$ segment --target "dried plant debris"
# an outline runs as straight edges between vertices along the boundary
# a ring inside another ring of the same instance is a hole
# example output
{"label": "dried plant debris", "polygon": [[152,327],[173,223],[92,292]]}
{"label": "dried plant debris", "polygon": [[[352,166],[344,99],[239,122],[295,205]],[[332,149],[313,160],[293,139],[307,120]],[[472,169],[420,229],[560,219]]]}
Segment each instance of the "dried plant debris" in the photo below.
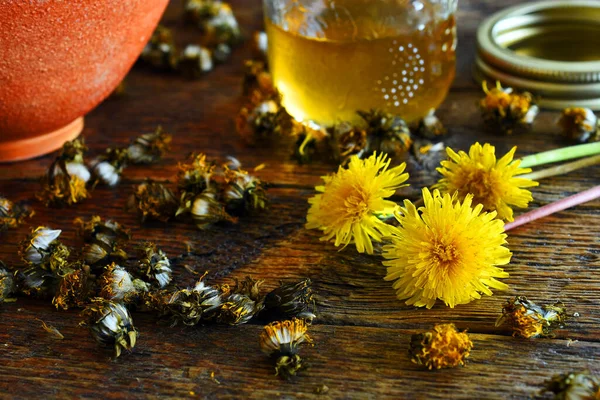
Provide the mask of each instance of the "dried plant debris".
{"label": "dried plant debris", "polygon": [[101,298],[94,298],[82,313],[86,319],[85,323],[89,328],[91,334],[94,339],[101,344],[114,347],[115,357],[119,357],[123,349],[131,351],[136,344],[137,336],[137,331],[135,330],[131,316],[127,309],[122,304]]}
{"label": "dried plant debris", "polygon": [[0,194],[0,232],[9,229],[15,228],[22,224],[25,220],[30,218],[34,215],[34,211],[24,202],[19,202],[15,203]]}
{"label": "dried plant debris", "polygon": [[502,315],[496,320],[496,326],[507,324],[513,331],[513,336],[527,338],[550,337],[554,336],[552,332],[555,328],[563,326],[567,316],[565,306],[559,302],[549,305],[539,306],[529,300],[524,296],[517,296],[507,301],[502,310]]}
{"label": "dried plant debris", "polygon": [[104,155],[97,157],[91,164],[93,173],[95,177],[94,184],[101,183],[105,184],[109,186],[114,186],[118,184],[120,180],[122,172],[127,165],[128,159],[128,150],[120,148],[108,148]]}
{"label": "dried plant debris", "polygon": [[79,203],[90,196],[85,184],[90,180],[91,175],[84,163],[84,155],[87,149],[82,139],[76,139],[64,144],[58,156],[50,166],[46,174],[42,179],[42,190],[35,196],[47,206],[52,206],[59,207]]}
{"label": "dried plant debris", "polygon": [[275,360],[275,366],[276,374],[285,379],[289,379],[297,375],[299,371],[305,368],[305,363],[298,354],[301,346],[306,343],[311,345],[313,342],[307,332],[308,327],[305,321],[293,318],[295,319],[278,322],[273,322],[265,327],[260,336],[260,346],[263,352],[270,357]]}
{"label": "dried plant debris", "polygon": [[366,125],[367,137],[367,143],[364,156],[369,156],[374,153],[385,153],[391,156],[404,154],[408,151],[412,142],[411,134],[408,126],[404,120],[399,116],[384,112],[380,110],[372,110],[368,111],[358,111],[358,115],[363,119]]}
{"label": "dried plant debris", "polygon": [[142,289],[142,291],[147,291],[147,287],[141,282],[143,284],[134,284],[134,280],[126,269],[113,262],[113,263],[105,267],[104,271],[98,280],[98,282],[100,289],[99,297],[110,300],[127,303],[133,300],[138,295],[138,289]]}
{"label": "dried plant debris", "polygon": [[329,136],[331,141],[330,145],[333,159],[341,165],[346,165],[352,156],[356,156],[362,158],[365,154],[367,150],[367,132],[364,128],[357,127],[347,122],[341,122],[328,129]]}
{"label": "dried plant debris", "polygon": [[248,104],[242,107],[236,118],[236,127],[238,134],[249,144],[262,143],[278,139],[287,135],[291,132],[294,123],[291,117],[278,101],[271,99],[265,99],[258,97],[256,99],[252,99]]}
{"label": "dried plant debris", "polygon": [[166,222],[170,219],[175,216],[178,206],[178,201],[171,189],[166,186],[162,183],[156,182],[150,179],[148,179],[136,187],[134,193],[128,198],[127,207],[128,210],[137,210],[142,222],[149,220],[156,220]]}
{"label": "dried plant debris", "polygon": [[143,62],[157,69],[164,70],[176,70],[178,62],[178,54],[171,30],[159,24],[139,57]]}
{"label": "dried plant debris", "polygon": [[412,335],[411,339],[409,352],[412,362],[416,364],[421,365],[430,370],[435,369],[450,368],[465,364],[473,345],[466,332],[459,332],[453,324],[439,324],[434,326],[433,330],[428,332]]}
{"label": "dried plant debris", "polygon": [[571,140],[579,142],[591,142],[600,140],[600,121],[591,109],[587,108],[571,107],[563,110],[561,115],[556,124],[562,129],[564,136]]}
{"label": "dried plant debris", "polygon": [[22,259],[28,266],[54,274],[61,276],[68,272],[68,259],[70,255],[70,249],[58,240],[62,230],[55,230],[44,226],[40,226],[32,231],[25,240],[20,243],[19,253]]}
{"label": "dried plant debris", "polygon": [[122,261],[127,259],[127,253],[122,249],[122,245],[131,238],[129,231],[125,229],[115,221],[109,220],[104,221],[100,216],[93,216],[88,222],[78,218],[74,223],[79,226],[81,234],[85,240],[86,244],[83,250],[83,257],[86,263],[93,267],[97,268],[107,265],[113,261]]}
{"label": "dried plant debris", "polygon": [[280,286],[267,294],[264,300],[264,308],[260,315],[263,318],[270,320],[279,320],[293,318],[298,318],[311,321],[316,317],[316,306],[311,287],[312,282],[308,277],[297,282],[285,283],[282,282]]}
{"label": "dried plant debris", "polygon": [[225,184],[223,188],[223,202],[225,203],[227,212],[234,215],[241,215],[264,210],[268,207],[268,202],[265,185],[261,180],[245,171],[241,169],[230,169],[226,168],[224,175]]}
{"label": "dried plant debris", "polygon": [[478,103],[483,119],[488,125],[504,134],[511,134],[515,131],[529,129],[539,112],[539,107],[534,103],[533,96],[527,92],[520,93],[513,91],[511,87],[503,88],[498,81],[495,88],[488,89],[487,82],[483,81],[483,89],[486,96],[482,99]]}
{"label": "dried plant debris", "polygon": [[172,135],[164,132],[163,128],[159,125],[154,132],[143,134],[136,138],[130,146],[128,147],[127,152],[129,162],[133,164],[153,164],[159,161],[170,149],[170,145],[172,141]]}
{"label": "dried plant debris", "polygon": [[37,320],[41,322],[43,330],[45,331],[54,338],[58,340],[63,340],[64,336],[58,329],[51,325],[46,324],[43,320],[37,319]]}
{"label": "dried plant debris", "polygon": [[10,271],[8,269],[4,263],[0,260],[0,304],[8,300],[15,290],[15,283],[14,274]]}
{"label": "dried plant debris", "polygon": [[600,399],[600,377],[593,375],[588,371],[574,372],[561,375],[557,375],[547,382],[545,388],[540,392],[552,392],[554,395],[553,400],[596,400]]}

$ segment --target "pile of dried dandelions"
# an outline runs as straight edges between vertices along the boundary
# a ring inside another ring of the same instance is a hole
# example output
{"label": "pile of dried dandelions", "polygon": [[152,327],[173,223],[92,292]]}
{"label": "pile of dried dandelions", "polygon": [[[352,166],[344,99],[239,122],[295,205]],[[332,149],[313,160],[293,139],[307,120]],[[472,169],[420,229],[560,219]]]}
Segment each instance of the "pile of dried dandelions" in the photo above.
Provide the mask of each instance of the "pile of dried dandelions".
{"label": "pile of dried dandelions", "polygon": [[233,47],[241,41],[242,35],[237,21],[230,5],[224,2],[213,0],[185,0],[183,18],[186,23],[199,29],[201,35],[197,43],[187,44],[183,50],[179,51],[176,44],[171,30],[161,25],[157,27],[150,40],[141,53],[140,60],[156,70],[177,72],[190,79],[197,79],[212,70],[215,63],[223,63],[230,57]]}

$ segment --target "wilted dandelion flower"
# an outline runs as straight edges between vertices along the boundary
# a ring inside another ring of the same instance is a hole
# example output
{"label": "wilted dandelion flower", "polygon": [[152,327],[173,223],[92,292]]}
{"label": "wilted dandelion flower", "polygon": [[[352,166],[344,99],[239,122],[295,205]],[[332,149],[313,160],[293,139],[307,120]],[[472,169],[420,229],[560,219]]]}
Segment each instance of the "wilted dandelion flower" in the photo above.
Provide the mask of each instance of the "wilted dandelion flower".
{"label": "wilted dandelion flower", "polygon": [[88,283],[88,281],[90,274],[89,266],[82,263],[70,264],[72,271],[68,273],[61,278],[56,292],[52,301],[52,304],[58,309],[66,310],[71,307],[83,307],[89,295],[91,287]]}
{"label": "wilted dandelion flower", "polygon": [[7,198],[0,195],[0,232],[10,228],[15,228],[21,224],[26,219],[34,215],[34,211],[32,209],[22,202],[15,203]]}
{"label": "wilted dandelion flower", "polygon": [[503,88],[498,81],[495,88],[488,89],[487,82],[484,81],[482,86],[486,96],[480,100],[478,104],[483,118],[486,123],[498,129],[503,133],[510,134],[515,130],[519,128],[529,128],[539,113],[539,107],[534,104],[533,97],[529,92],[517,93],[511,87]]}
{"label": "wilted dandelion flower", "polygon": [[367,159],[361,161],[356,155],[352,157],[347,168],[340,167],[335,174],[323,177],[325,184],[315,188],[320,193],[309,200],[311,206],[308,212],[306,229],[320,229],[324,235],[321,239],[328,241],[334,239],[335,246],[354,244],[359,252],[373,253],[372,241],[380,242],[383,237],[391,235],[392,227],[381,220],[380,216],[390,214],[397,204],[386,199],[394,194],[408,178],[408,174],[404,173],[405,163],[389,169],[390,160],[383,154],[375,154]]}
{"label": "wilted dandelion flower", "polygon": [[473,345],[466,332],[458,332],[454,324],[439,324],[434,326],[433,330],[425,333],[412,335],[411,339],[409,352],[412,362],[425,367],[430,370],[455,367],[459,365],[465,365],[466,360],[469,356]]}
{"label": "wilted dandelion flower", "polygon": [[424,206],[418,209],[408,200],[404,200],[404,206],[395,214],[400,226],[391,231],[391,244],[385,245],[383,255],[387,260],[382,263],[388,267],[385,280],[394,281],[393,287],[396,291],[398,299],[403,300],[409,305],[431,308],[438,298],[450,307],[481,298],[481,294],[492,295],[491,289],[505,290],[508,286],[495,278],[505,278],[509,275],[499,266],[508,264],[512,254],[505,245],[507,236],[504,232],[504,225],[502,221],[495,219],[495,213],[482,213],[482,204],[472,208],[472,196],[468,195],[462,203],[448,194],[442,196],[436,189],[432,195],[426,187],[423,191]]}
{"label": "wilted dandelion flower", "polygon": [[260,316],[270,317],[268,319],[290,318],[294,317],[313,321],[312,320],[315,316],[316,307],[311,286],[311,280],[308,277],[297,282],[283,283],[277,288],[268,293],[265,297],[264,302],[264,309]]}
{"label": "wilted dandelion flower", "polygon": [[62,244],[58,239],[62,230],[54,230],[47,227],[40,226],[32,231],[28,237],[20,245],[19,253],[24,261],[30,266],[33,266],[39,269],[48,271],[54,274],[62,276],[66,272],[68,265],[67,261],[70,254],[69,248]]}
{"label": "wilted dandelion flower", "polygon": [[585,108],[574,107],[564,109],[557,123],[567,138],[581,142],[600,140],[600,121],[591,109]]}
{"label": "wilted dandelion flower", "polygon": [[140,254],[138,261],[138,267],[145,277],[154,282],[159,288],[163,288],[171,282],[172,274],[171,264],[167,255],[153,243],[147,242],[140,246],[139,250]]}
{"label": "wilted dandelion flower", "polygon": [[172,140],[172,136],[169,134],[164,132],[161,126],[158,126],[155,131],[156,132],[143,134],[136,138],[132,144],[128,147],[127,152],[129,161],[135,164],[149,164],[154,163],[161,159],[164,154],[170,149],[170,144]]}
{"label": "wilted dandelion flower", "polygon": [[113,263],[106,267],[104,273],[99,277],[100,296],[108,300],[121,301],[127,301],[138,292],[133,283],[132,278],[128,271],[115,263]]}
{"label": "wilted dandelion flower", "polygon": [[495,147],[488,144],[475,143],[470,149],[468,154],[463,151],[456,152],[447,147],[447,152],[449,159],[441,162],[441,167],[437,169],[443,176],[433,188],[439,189],[442,194],[448,194],[452,195],[456,192],[460,201],[464,200],[470,193],[473,197],[473,205],[482,204],[485,211],[496,211],[498,218],[507,221],[513,221],[513,207],[527,208],[529,202],[533,200],[531,192],[525,188],[537,186],[537,182],[517,176],[530,172],[530,168],[519,168],[520,160],[512,161],[517,147],[512,148],[508,153],[497,161],[495,153]]}
{"label": "wilted dandelion flower", "polygon": [[305,343],[312,344],[312,340],[307,332],[308,328],[304,320],[295,319],[278,322],[274,322],[265,326],[260,336],[260,346],[264,354],[276,359],[275,364],[276,374],[288,379],[293,376],[304,367],[303,362],[298,353],[301,345]]}
{"label": "wilted dandelion flower", "polygon": [[518,336],[526,338],[547,337],[553,336],[552,330],[562,324],[566,318],[566,310],[563,304],[559,302],[549,306],[540,306],[530,301],[524,296],[517,296],[513,299],[511,299],[503,306],[502,315],[496,320],[496,327],[507,323],[513,331],[513,336]]}
{"label": "wilted dandelion flower", "polygon": [[137,339],[137,331],[135,330],[131,316],[127,309],[122,304],[101,298],[94,298],[82,313],[87,319],[86,323],[90,330],[91,335],[101,344],[114,346],[115,352],[115,357],[119,357],[123,349],[128,350],[132,350],[136,343]]}
{"label": "wilted dandelion flower", "polygon": [[573,372],[561,375],[556,375],[550,380],[546,382],[546,388],[541,392],[548,391],[555,393],[554,400],[596,400],[600,399],[600,377],[594,376],[588,371],[584,371],[577,373]]}

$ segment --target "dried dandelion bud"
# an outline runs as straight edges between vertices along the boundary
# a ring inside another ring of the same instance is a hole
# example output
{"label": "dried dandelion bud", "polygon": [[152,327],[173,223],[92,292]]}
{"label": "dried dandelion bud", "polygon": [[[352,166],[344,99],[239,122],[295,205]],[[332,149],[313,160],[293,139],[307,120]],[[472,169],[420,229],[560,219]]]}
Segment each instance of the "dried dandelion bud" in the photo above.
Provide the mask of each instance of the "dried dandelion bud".
{"label": "dried dandelion bud", "polygon": [[206,73],[212,70],[213,64],[211,52],[207,48],[197,45],[187,45],[180,56],[179,67],[185,77],[192,79],[197,79]]}
{"label": "dried dandelion bud", "polygon": [[169,284],[172,279],[172,270],[168,256],[153,243],[148,242],[140,246],[139,251],[138,268],[147,279],[155,283],[158,288],[163,288]]}
{"label": "dried dandelion bud", "polygon": [[50,166],[46,174],[42,179],[42,191],[35,196],[47,206],[60,206],[76,204],[89,197],[89,194],[86,187],[86,183],[90,178],[90,173],[83,163],[83,156],[87,148],[82,139],[76,139],[64,144],[59,155]]}
{"label": "dried dandelion bud", "polygon": [[307,278],[297,282],[289,283],[281,283],[281,286],[273,290],[266,295],[264,301],[264,308],[260,316],[266,317],[271,320],[291,318],[295,317],[311,321],[317,316],[315,314],[316,308],[311,287],[311,280]]}
{"label": "dried dandelion bud", "polygon": [[14,291],[15,287],[14,274],[9,271],[4,263],[0,260],[0,303],[2,303],[9,298],[9,297]]}
{"label": "dried dandelion bud", "polygon": [[99,296],[109,300],[129,302],[138,292],[133,283],[131,276],[127,270],[115,263],[113,263],[106,267],[104,272],[99,279],[99,283],[100,291]]}
{"label": "dried dandelion bud", "polygon": [[213,49],[212,56],[213,58],[216,63],[223,63],[229,59],[232,53],[232,49],[231,49],[230,45],[229,45],[225,43],[220,43],[216,45],[217,46]]}
{"label": "dried dandelion bud", "polygon": [[252,47],[253,55],[255,59],[266,60],[267,56],[268,46],[268,37],[265,31],[257,31],[253,33],[252,40]]}
{"label": "dried dandelion bud", "polygon": [[127,309],[122,304],[101,298],[94,298],[82,313],[86,318],[86,324],[89,326],[90,332],[96,341],[104,345],[110,345],[114,346],[115,352],[115,357],[119,357],[123,349],[131,351],[136,344],[137,336],[137,331],[135,330],[131,316]]}
{"label": "dried dandelion bud", "polygon": [[265,186],[261,180],[249,174],[243,170],[232,170],[226,169],[224,177],[225,181],[225,185],[223,189],[223,200],[226,206],[226,211],[234,215],[241,215],[266,209],[268,205],[268,201],[266,193]]}
{"label": "dried dandelion bud", "polygon": [[178,187],[181,191],[192,196],[192,197],[203,192],[204,190],[208,188],[215,168],[213,162],[208,162],[205,155],[201,153],[191,155],[192,162],[189,164],[179,163],[177,179]]}
{"label": "dried dandelion bud", "polygon": [[555,394],[554,399],[557,400],[595,400],[600,399],[600,378],[591,374],[589,371],[584,371],[577,373],[573,372],[566,374],[554,376],[552,379],[546,382],[546,386],[541,392],[549,391]]}
{"label": "dried dandelion bud", "polygon": [[439,168],[441,162],[446,159],[446,147],[443,142],[433,143],[426,139],[415,140],[411,148],[412,153],[417,162],[425,169],[433,172],[438,166]]}
{"label": "dried dandelion bud", "polygon": [[126,166],[128,161],[128,150],[126,149],[117,148],[113,149],[107,149],[105,154],[95,159],[91,164],[95,177],[95,184],[101,182],[109,186],[114,186],[119,182],[123,170]]}
{"label": "dried dandelion bud", "polygon": [[192,203],[190,212],[194,222],[199,229],[206,229],[211,225],[220,222],[226,221],[234,223],[238,220],[227,213],[224,207],[220,202],[216,200],[216,196],[213,192],[207,191],[195,197]]}
{"label": "dried dandelion bud", "polygon": [[260,93],[263,98],[267,99],[271,98],[277,101],[279,100],[280,96],[273,83],[271,75],[268,73],[264,62],[250,60],[246,60],[244,65],[245,69],[242,88],[243,90],[243,94],[247,96],[256,92]]}
{"label": "dried dandelion bud", "polygon": [[214,44],[221,43],[234,44],[238,42],[241,37],[241,33],[236,19],[230,6],[226,3],[220,1],[208,0],[187,0],[184,5],[185,18],[190,22],[197,24],[200,29],[205,33],[209,41]]}
{"label": "dried dandelion bud", "polygon": [[235,280],[235,285],[231,291],[234,293],[241,294],[245,296],[258,303],[262,303],[264,296],[260,292],[260,288],[264,282],[264,280],[256,280],[250,277],[251,276],[247,276],[241,281]]}
{"label": "dried dandelion bud", "polygon": [[265,326],[260,336],[260,347],[265,354],[275,359],[275,364],[276,374],[286,379],[296,375],[304,366],[303,362],[298,353],[302,344],[305,343],[312,344],[312,340],[307,332],[307,326],[304,320],[295,319],[278,322],[274,322]]}
{"label": "dried dandelion bud", "polygon": [[172,140],[172,135],[164,132],[161,126],[157,126],[155,132],[151,133],[143,134],[136,138],[132,144],[128,147],[127,152],[128,160],[134,164],[152,164],[158,162],[170,148],[170,144]]}
{"label": "dried dandelion bud", "polygon": [[590,108],[565,108],[562,112],[557,124],[562,130],[564,135],[569,139],[581,142],[596,141],[600,140],[600,121]]}
{"label": "dried dandelion bud", "polygon": [[32,295],[45,296],[54,292],[55,294],[58,277],[51,272],[42,269],[37,266],[33,266],[19,271],[18,277],[22,287],[23,292],[28,295]]}
{"label": "dried dandelion bud", "polygon": [[365,155],[369,155],[373,153],[385,153],[391,156],[403,154],[408,151],[412,143],[412,139],[408,125],[401,117],[378,110],[371,110],[369,111],[358,111],[357,113],[364,121],[366,125],[367,143],[365,151]]}
{"label": "dried dandelion bud", "polygon": [[262,309],[262,304],[255,301],[245,295],[237,293],[233,293],[226,298],[219,309],[216,316],[216,321],[223,324],[234,325],[245,324]]}
{"label": "dried dandelion bud", "polygon": [[177,69],[178,55],[177,51],[171,30],[163,26],[159,25],[152,35],[150,40],[144,48],[139,58],[144,62],[157,69],[164,70],[173,70]]}
{"label": "dried dandelion bud", "polygon": [[258,102],[259,103],[251,102],[249,106],[242,107],[236,118],[236,130],[245,141],[249,143],[259,142],[273,140],[274,138],[291,132],[292,124],[292,118],[282,106],[278,102],[271,99]]}
{"label": "dried dandelion bud", "polygon": [[331,146],[334,160],[342,165],[346,165],[349,161],[351,157],[355,155],[360,158],[364,157],[367,145],[367,132],[352,125],[346,122],[341,122],[328,129],[331,140]]}
{"label": "dried dandelion bud", "polygon": [[512,88],[503,88],[498,81],[496,87],[489,90],[485,81],[483,83],[483,89],[486,95],[478,104],[483,118],[486,123],[498,129],[503,133],[507,134],[511,134],[517,129],[528,129],[531,125],[539,112],[538,106],[534,104],[532,95],[528,92],[518,93],[514,92]]}
{"label": "dried dandelion bud", "polygon": [[518,296],[507,301],[503,308],[502,315],[496,320],[496,327],[505,324],[510,326],[513,331],[513,336],[526,338],[549,337],[554,337],[552,331],[557,327],[561,327],[566,319],[566,310],[563,304],[558,302],[553,305],[541,307],[530,301],[524,296]]}
{"label": "dried dandelion bud", "polygon": [[19,253],[24,262],[31,266],[37,267],[43,270],[49,271],[62,276],[67,266],[67,260],[70,254],[70,250],[58,240],[62,230],[54,230],[47,227],[40,226],[32,231],[29,236],[25,240],[21,242]]}
{"label": "dried dandelion bud", "polygon": [[212,320],[218,311],[222,303],[222,294],[220,290],[211,286],[207,285],[201,280],[192,288],[177,290],[173,292],[165,291],[150,293],[146,296],[146,305],[151,309],[157,310],[161,315],[170,317],[174,325],[180,322],[186,325],[191,326],[198,324],[201,320],[206,321]]}
{"label": "dried dandelion bud", "polygon": [[74,223],[78,228],[79,234],[83,236],[85,241],[89,242],[99,237],[104,237],[113,241],[120,240],[125,241],[131,239],[131,233],[117,222],[112,220],[103,220],[100,216],[96,215],[91,217],[88,221],[78,218],[74,219]]}
{"label": "dried dandelion bud", "polygon": [[17,227],[25,221],[23,220],[30,218],[34,215],[34,211],[27,205],[23,202],[14,203],[7,198],[0,195],[0,232],[9,229]]}
{"label": "dried dandelion bud", "polygon": [[83,307],[87,302],[91,289],[89,281],[90,273],[89,266],[82,263],[69,265],[72,271],[63,276],[60,281],[55,295],[51,303],[58,309],[68,310],[69,307]]}
{"label": "dried dandelion bud", "polygon": [[428,332],[412,335],[409,352],[412,362],[425,367],[430,370],[433,369],[450,368],[465,364],[473,345],[466,332],[458,332],[454,324],[439,324],[434,326],[433,330]]}
{"label": "dried dandelion bud", "polygon": [[121,243],[130,239],[130,233],[115,221],[109,220],[104,221],[98,216],[94,216],[87,222],[77,218],[74,223],[79,226],[80,232],[83,236],[86,243],[87,243],[83,250],[83,257],[87,264],[94,266],[100,266],[108,264],[112,260],[117,260],[119,261],[127,259],[127,255],[121,248]]}
{"label": "dried dandelion bud", "polygon": [[127,208],[130,210],[137,210],[141,217],[142,222],[149,220],[156,220],[166,222],[175,215],[178,207],[178,201],[172,191],[161,183],[149,179],[136,187],[135,192],[128,198]]}
{"label": "dried dandelion bud", "polygon": [[416,130],[416,134],[422,138],[431,139],[436,139],[447,134],[447,130],[442,123],[435,114],[435,109],[431,109],[429,113],[423,118],[419,121]]}

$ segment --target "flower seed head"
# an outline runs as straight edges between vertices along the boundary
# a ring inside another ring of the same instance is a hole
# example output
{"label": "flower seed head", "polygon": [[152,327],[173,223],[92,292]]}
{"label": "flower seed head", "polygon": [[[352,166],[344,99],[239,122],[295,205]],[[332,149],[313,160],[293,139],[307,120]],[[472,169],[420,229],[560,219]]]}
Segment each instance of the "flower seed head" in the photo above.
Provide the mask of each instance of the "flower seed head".
{"label": "flower seed head", "polygon": [[153,243],[147,242],[140,247],[140,256],[138,262],[139,268],[146,278],[153,282],[159,288],[163,288],[171,282],[172,276],[172,270],[168,256]]}
{"label": "flower seed head", "polygon": [[128,350],[132,350],[136,343],[137,339],[137,331],[135,330],[131,316],[127,309],[122,304],[101,298],[94,298],[82,314],[87,318],[87,324],[94,339],[100,343],[106,345],[113,345],[115,350],[115,357],[119,357],[123,349]]}
{"label": "flower seed head", "polygon": [[267,294],[264,301],[264,309],[260,316],[266,316],[270,319],[300,318],[311,321],[315,317],[315,303],[311,286],[311,280],[308,278],[295,282],[284,284]]}
{"label": "flower seed head", "polygon": [[133,284],[131,276],[128,271],[115,263],[113,263],[106,267],[104,273],[99,277],[100,296],[108,300],[119,301],[128,301],[137,294],[137,290]]}

